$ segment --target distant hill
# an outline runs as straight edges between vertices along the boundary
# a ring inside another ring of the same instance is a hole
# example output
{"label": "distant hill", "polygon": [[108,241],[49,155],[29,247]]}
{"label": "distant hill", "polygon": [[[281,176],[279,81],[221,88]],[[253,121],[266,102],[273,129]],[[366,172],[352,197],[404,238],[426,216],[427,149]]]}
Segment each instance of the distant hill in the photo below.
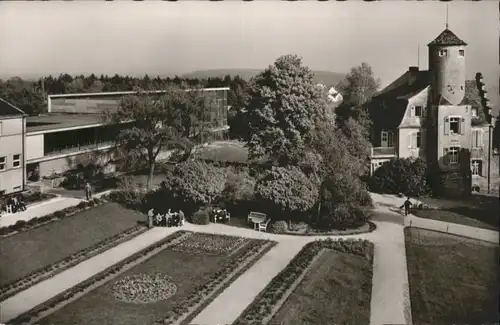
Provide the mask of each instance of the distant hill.
{"label": "distant hill", "polygon": [[[201,70],[188,73],[181,76],[181,77],[192,78],[197,78],[202,79],[210,77],[223,77],[227,75],[234,76],[238,75],[244,79],[248,80],[256,75],[263,70],[257,69],[215,69],[213,70]],[[314,71],[315,77],[315,82],[322,83],[328,86],[336,86],[339,82],[343,80],[345,74],[341,73],[326,71]]]}

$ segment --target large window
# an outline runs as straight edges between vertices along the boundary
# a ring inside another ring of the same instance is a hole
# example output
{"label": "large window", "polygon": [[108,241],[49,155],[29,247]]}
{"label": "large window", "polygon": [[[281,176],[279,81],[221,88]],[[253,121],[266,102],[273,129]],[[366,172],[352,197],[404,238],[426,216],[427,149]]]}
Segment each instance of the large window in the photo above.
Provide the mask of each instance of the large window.
{"label": "large window", "polygon": [[410,134],[410,146],[408,146],[412,149],[422,148],[422,133],[419,131]]}
{"label": "large window", "polygon": [[450,147],[445,149],[445,153],[449,164],[457,164],[459,161],[459,157],[460,147],[456,147]]}
{"label": "large window", "polygon": [[5,170],[6,168],[6,157],[4,156],[5,157],[0,157],[0,170]]}
{"label": "large window", "polygon": [[471,164],[472,177],[473,176],[482,176],[482,160],[480,159],[472,159]]}
{"label": "large window", "polygon": [[440,57],[446,56],[447,54],[447,50],[445,49],[439,50],[439,53],[438,53]]}
{"label": "large window", "polygon": [[451,134],[459,134],[460,132],[460,118],[456,117],[451,117],[449,123],[449,129]]}
{"label": "large window", "polygon": [[425,106],[421,106],[419,105],[414,107],[414,116],[417,117],[425,117],[426,115],[426,111]]}
{"label": "large window", "polygon": [[464,52],[466,52],[462,49],[463,50],[459,50],[459,56],[462,57],[464,56]]}

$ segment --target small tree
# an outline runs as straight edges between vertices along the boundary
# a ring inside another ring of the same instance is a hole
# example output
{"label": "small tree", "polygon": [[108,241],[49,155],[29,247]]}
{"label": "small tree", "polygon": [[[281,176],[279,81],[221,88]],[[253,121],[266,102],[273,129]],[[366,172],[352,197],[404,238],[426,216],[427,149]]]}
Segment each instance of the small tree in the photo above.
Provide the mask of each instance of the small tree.
{"label": "small tree", "polygon": [[273,167],[271,171],[266,171],[263,177],[258,180],[255,187],[255,193],[257,198],[266,202],[272,206],[279,208],[282,212],[295,213],[301,213],[309,211],[316,204],[318,197],[318,187],[316,183],[308,177],[297,167]]}
{"label": "small tree", "polygon": [[409,158],[397,158],[385,163],[375,171],[370,181],[370,186],[372,190],[376,192],[397,194],[402,193],[406,195],[419,196],[428,193],[427,177],[428,177],[426,161],[420,158],[415,159]]}
{"label": "small tree", "polygon": [[159,153],[163,150],[179,150],[189,155],[194,147],[193,140],[202,135],[206,130],[211,121],[209,117],[211,110],[210,106],[213,102],[201,97],[198,91],[194,90],[187,92],[184,88],[169,86],[162,96],[155,96],[139,90],[135,95],[124,97],[116,112],[105,112],[104,119],[110,124],[129,123],[130,127],[121,129],[116,139],[119,148],[126,158],[145,163],[148,169],[147,189],[151,189],[155,163]]}

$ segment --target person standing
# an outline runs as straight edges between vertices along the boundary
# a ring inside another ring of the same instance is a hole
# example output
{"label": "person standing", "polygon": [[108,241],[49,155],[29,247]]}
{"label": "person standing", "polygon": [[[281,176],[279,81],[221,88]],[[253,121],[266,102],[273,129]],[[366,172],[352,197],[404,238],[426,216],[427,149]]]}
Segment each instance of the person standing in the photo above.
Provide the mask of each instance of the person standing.
{"label": "person standing", "polygon": [[407,197],[406,201],[403,204],[400,208],[400,209],[404,207],[405,211],[405,216],[407,216],[408,215],[410,211],[410,207],[413,205],[410,200],[410,197]]}
{"label": "person standing", "polygon": [[85,187],[86,199],[88,200],[92,199],[92,189],[90,184],[87,180],[85,183]]}
{"label": "person standing", "polygon": [[148,212],[148,227],[151,228],[153,227],[154,209],[154,208],[151,208]]}

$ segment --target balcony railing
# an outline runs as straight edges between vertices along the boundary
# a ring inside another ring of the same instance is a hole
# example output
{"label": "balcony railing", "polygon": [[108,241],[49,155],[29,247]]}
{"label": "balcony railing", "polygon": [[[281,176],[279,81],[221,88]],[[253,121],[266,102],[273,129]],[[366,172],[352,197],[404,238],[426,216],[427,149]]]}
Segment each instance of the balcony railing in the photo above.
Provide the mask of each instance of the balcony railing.
{"label": "balcony railing", "polygon": [[396,148],[394,147],[372,147],[371,150],[371,157],[386,156],[384,157],[391,156],[396,156]]}

